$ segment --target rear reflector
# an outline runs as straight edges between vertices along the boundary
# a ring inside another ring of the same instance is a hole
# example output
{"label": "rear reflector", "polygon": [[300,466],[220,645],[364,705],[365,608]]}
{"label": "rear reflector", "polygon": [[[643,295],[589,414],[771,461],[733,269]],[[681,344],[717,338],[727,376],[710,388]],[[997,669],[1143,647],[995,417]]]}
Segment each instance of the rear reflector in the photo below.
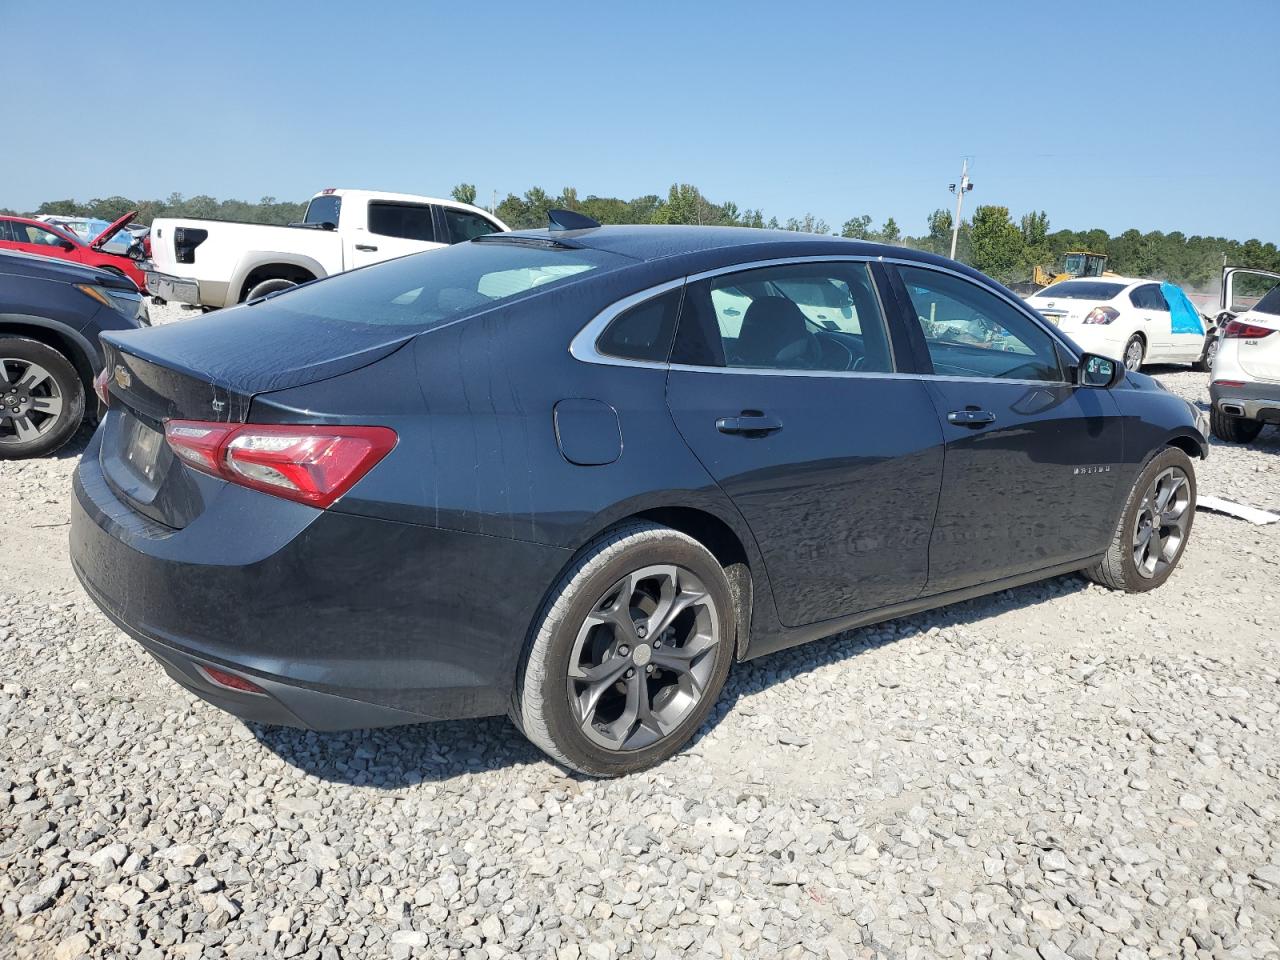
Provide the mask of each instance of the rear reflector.
{"label": "rear reflector", "polygon": [[1223,331],[1224,338],[1233,339],[1262,339],[1276,331],[1267,327],[1245,323],[1235,320],[1228,322]]}
{"label": "rear reflector", "polygon": [[390,428],[362,426],[271,424],[235,424],[171,419],[165,423],[165,437],[172,451],[191,467],[227,481],[323,509],[333,504],[394,447],[398,437]]}
{"label": "rear reflector", "polygon": [[241,692],[260,694],[267,693],[261,687],[242,677],[207,665],[200,665],[200,669],[210,681],[219,686]]}

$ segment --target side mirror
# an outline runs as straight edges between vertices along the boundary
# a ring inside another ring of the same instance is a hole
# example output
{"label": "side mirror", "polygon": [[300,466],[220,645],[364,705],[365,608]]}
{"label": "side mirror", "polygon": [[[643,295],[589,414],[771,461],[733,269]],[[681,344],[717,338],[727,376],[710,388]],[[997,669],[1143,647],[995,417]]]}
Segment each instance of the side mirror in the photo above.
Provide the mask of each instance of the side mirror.
{"label": "side mirror", "polygon": [[1089,353],[1084,353],[1077,368],[1076,382],[1078,386],[1096,388],[1111,388],[1121,381],[1124,375],[1124,367],[1119,361]]}
{"label": "side mirror", "polygon": [[61,240],[57,245],[68,252],[74,251],[76,248],[75,244],[68,240]]}

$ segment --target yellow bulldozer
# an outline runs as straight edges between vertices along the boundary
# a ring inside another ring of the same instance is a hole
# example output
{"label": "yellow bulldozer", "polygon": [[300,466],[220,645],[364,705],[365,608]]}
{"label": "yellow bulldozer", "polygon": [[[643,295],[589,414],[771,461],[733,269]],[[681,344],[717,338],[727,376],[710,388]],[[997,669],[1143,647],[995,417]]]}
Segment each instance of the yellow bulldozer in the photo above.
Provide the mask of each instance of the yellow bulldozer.
{"label": "yellow bulldozer", "polygon": [[1061,272],[1054,274],[1038,265],[1034,267],[1033,284],[1039,289],[1061,281],[1082,277],[1099,277],[1108,275],[1106,269],[1107,255],[1081,251],[1075,251],[1064,254]]}

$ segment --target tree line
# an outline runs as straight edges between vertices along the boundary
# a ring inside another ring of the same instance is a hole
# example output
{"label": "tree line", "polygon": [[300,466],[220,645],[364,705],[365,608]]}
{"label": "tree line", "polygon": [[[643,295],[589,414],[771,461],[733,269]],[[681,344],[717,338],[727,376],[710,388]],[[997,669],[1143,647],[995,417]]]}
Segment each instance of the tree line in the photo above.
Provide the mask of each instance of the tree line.
{"label": "tree line", "polygon": [[[1029,281],[1037,264],[1053,272],[1066,252],[1079,250],[1108,255],[1108,269],[1123,275],[1166,279],[1192,289],[1212,288],[1224,262],[1280,271],[1280,251],[1274,242],[1129,229],[1115,236],[1102,229],[1053,231],[1045,211],[1031,211],[1015,220],[1005,205],[978,205],[959,227],[956,258],[1007,284]],[[905,233],[892,216],[877,227],[866,213],[852,216],[836,229],[811,213],[781,221],[775,216],[765,217],[760,208],[741,208],[733,201],[715,202],[691,184],[672,184],[665,196],[650,194],[630,199],[589,195],[582,198],[572,186],[553,194],[535,185],[520,195],[510,193],[491,211],[514,229],[545,227],[549,210],[559,208],[580,212],[604,224],[702,224],[781,229],[842,236],[910,247],[943,255],[949,254],[954,220],[950,210],[936,209],[925,218],[920,234]],[[221,219],[284,225],[302,220],[307,204],[264,197],[255,202],[174,193],[164,200],[132,200],[118,196],[81,202],[72,199],[43,202],[35,212],[39,214],[90,216],[110,221],[135,208],[143,224],[161,216]],[[476,204],[476,186],[464,183],[453,188],[454,199]]]}

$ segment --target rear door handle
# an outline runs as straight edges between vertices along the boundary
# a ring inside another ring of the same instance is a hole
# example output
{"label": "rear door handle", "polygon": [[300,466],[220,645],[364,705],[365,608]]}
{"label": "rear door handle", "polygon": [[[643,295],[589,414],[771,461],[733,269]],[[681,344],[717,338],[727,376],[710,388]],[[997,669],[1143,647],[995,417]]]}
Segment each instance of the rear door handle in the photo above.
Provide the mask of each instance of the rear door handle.
{"label": "rear door handle", "polygon": [[995,422],[996,418],[994,414],[988,411],[976,409],[965,409],[948,413],[947,418],[950,423],[975,428],[979,428]]}
{"label": "rear door handle", "polygon": [[764,436],[782,429],[783,423],[775,417],[764,415],[742,415],[740,416],[719,418],[716,422],[717,430],[723,433],[750,436]]}
{"label": "rear door handle", "polygon": [[377,246],[364,244],[356,244],[355,249],[359,251],[371,252],[375,252],[379,249]]}

